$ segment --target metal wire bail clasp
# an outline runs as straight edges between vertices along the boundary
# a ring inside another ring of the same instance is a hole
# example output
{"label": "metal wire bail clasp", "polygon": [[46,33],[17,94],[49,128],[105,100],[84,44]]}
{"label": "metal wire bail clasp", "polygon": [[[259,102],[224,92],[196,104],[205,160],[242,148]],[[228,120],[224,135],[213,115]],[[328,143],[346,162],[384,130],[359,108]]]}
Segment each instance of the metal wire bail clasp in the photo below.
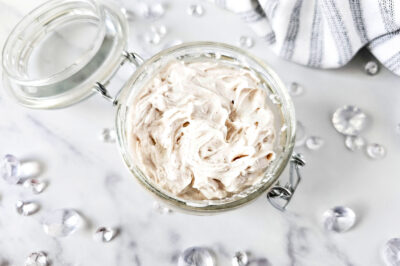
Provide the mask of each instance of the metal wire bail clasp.
{"label": "metal wire bail clasp", "polygon": [[281,211],[285,211],[287,206],[290,202],[302,178],[300,172],[300,168],[304,166],[306,163],[304,160],[302,155],[297,153],[293,153],[290,161],[289,178],[289,182],[285,186],[281,186],[278,182],[266,195],[268,200],[272,205],[272,206]]}
{"label": "metal wire bail clasp", "polygon": [[[94,87],[94,90],[103,96],[104,98],[113,103],[113,105],[117,105],[118,103],[118,96],[122,88],[120,89],[114,97],[111,96],[107,89],[105,85],[97,81]],[[121,63],[121,66],[127,61],[135,65],[136,68],[140,66],[144,61],[137,53],[134,53],[125,51],[122,56],[124,57],[124,59]]]}

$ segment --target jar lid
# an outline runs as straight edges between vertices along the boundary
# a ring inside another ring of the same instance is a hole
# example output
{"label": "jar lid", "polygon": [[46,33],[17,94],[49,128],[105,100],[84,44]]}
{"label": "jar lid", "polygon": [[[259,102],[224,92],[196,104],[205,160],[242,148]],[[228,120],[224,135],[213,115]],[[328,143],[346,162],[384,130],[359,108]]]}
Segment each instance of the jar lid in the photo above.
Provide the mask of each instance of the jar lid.
{"label": "jar lid", "polygon": [[6,90],[21,104],[27,107],[44,109],[65,107],[79,102],[92,94],[97,83],[105,84],[116,72],[124,60],[123,54],[126,48],[128,27],[126,19],[120,9],[105,3],[88,0],[51,0],[36,8],[21,20],[10,34],[3,48],[3,79]]}

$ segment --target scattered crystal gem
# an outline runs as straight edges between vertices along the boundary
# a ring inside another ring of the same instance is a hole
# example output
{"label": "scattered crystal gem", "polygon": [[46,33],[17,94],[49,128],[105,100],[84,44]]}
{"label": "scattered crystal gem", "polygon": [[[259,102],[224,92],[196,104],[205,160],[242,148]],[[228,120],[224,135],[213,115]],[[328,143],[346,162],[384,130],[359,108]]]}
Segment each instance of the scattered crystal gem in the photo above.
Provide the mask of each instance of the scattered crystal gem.
{"label": "scattered crystal gem", "polygon": [[356,221],[356,215],[353,210],[347,207],[339,206],[333,208],[326,211],[323,215],[323,219],[324,226],[326,230],[335,232],[340,233],[347,231],[351,228],[352,228]]}
{"label": "scattered crystal gem", "polygon": [[95,240],[103,242],[109,242],[114,239],[117,235],[118,233],[118,229],[116,229],[108,227],[99,227],[95,232],[94,236]]}
{"label": "scattered crystal gem", "polygon": [[370,61],[365,64],[364,69],[367,74],[373,76],[371,75],[376,75],[379,71],[379,66],[378,62],[374,61]]}
{"label": "scattered crystal gem", "polygon": [[204,13],[204,9],[202,5],[198,4],[193,4],[191,5],[190,5],[188,9],[188,13],[189,15],[199,17],[203,15]]}
{"label": "scattered crystal gem", "polygon": [[10,154],[6,154],[3,158],[1,162],[0,169],[0,173],[2,177],[7,183],[12,184],[17,184],[20,180],[20,169],[21,164],[19,160],[14,156]]}
{"label": "scattered crystal gem", "polygon": [[295,146],[298,147],[303,146],[306,140],[306,133],[304,125],[299,121],[297,121],[296,124],[296,139]]}
{"label": "scattered crystal gem", "polygon": [[382,145],[375,143],[367,145],[366,150],[366,152],[369,157],[373,159],[379,159],[383,158],[386,154],[386,150],[385,149]]}
{"label": "scattered crystal gem", "polygon": [[100,140],[106,143],[114,143],[116,140],[116,133],[114,129],[106,128],[104,128],[101,133],[100,138]]}
{"label": "scattered crystal gem", "polygon": [[155,3],[149,4],[143,3],[143,4],[139,6],[140,12],[143,17],[147,19],[151,19],[153,20],[161,18],[165,13],[165,7],[163,3],[157,2]]}
{"label": "scattered crystal gem", "polygon": [[82,226],[83,220],[79,213],[72,209],[59,209],[46,213],[42,220],[42,225],[45,232],[47,234],[54,237],[65,237],[70,235],[75,232],[78,228]]}
{"label": "scattered crystal gem", "polygon": [[29,189],[31,189],[34,194],[38,194],[42,193],[45,188],[46,188],[47,184],[45,181],[38,180],[38,179],[33,178],[31,179],[26,179],[28,180],[24,181],[23,186]]}
{"label": "scattered crystal gem", "polygon": [[172,210],[156,201],[153,204],[153,209],[157,212],[161,214],[167,214],[172,213]]}
{"label": "scattered crystal gem", "polygon": [[400,124],[399,122],[396,126],[396,130],[397,134],[400,134]]}
{"label": "scattered crystal gem", "polygon": [[161,36],[165,36],[167,33],[167,29],[165,25],[152,25],[151,27],[151,31]]}
{"label": "scattered crystal gem", "polygon": [[41,251],[39,252],[34,252],[30,254],[27,258],[25,262],[25,266],[45,266],[49,265],[49,262],[46,253],[45,253]]}
{"label": "scattered crystal gem", "polygon": [[239,39],[239,45],[244,48],[252,48],[254,46],[254,42],[253,38],[252,38],[248,36],[241,36]]}
{"label": "scattered crystal gem", "polygon": [[37,203],[29,201],[24,201],[18,200],[15,206],[18,213],[19,214],[24,216],[28,216],[33,214],[39,211],[40,207]]}
{"label": "scattered crystal gem", "polygon": [[304,89],[301,85],[296,82],[293,82],[289,85],[288,90],[290,95],[294,97],[302,95],[304,93]]}
{"label": "scattered crystal gem", "polygon": [[340,108],[335,111],[332,117],[332,121],[333,125],[338,132],[347,135],[358,135],[365,128],[366,124],[367,116],[362,110],[355,106],[348,105]]}
{"label": "scattered crystal gem", "polygon": [[247,252],[243,251],[240,251],[236,252],[232,259],[232,266],[244,266],[248,265],[249,261],[248,255]]}
{"label": "scattered crystal gem", "polygon": [[345,140],[345,144],[346,148],[347,148],[352,151],[360,150],[361,149],[365,146],[366,142],[364,138],[360,136],[346,136]]}
{"label": "scattered crystal gem", "polygon": [[215,262],[214,257],[212,253],[209,249],[201,247],[191,247],[183,251],[183,253],[179,255],[178,262],[178,266],[214,266]]}
{"label": "scattered crystal gem", "polygon": [[400,238],[391,238],[385,245],[382,251],[382,256],[384,261],[387,266],[396,266],[400,265]]}
{"label": "scattered crystal gem", "polygon": [[305,144],[308,149],[312,150],[316,150],[320,149],[323,145],[324,144],[324,140],[322,138],[315,136],[311,136],[307,138]]}

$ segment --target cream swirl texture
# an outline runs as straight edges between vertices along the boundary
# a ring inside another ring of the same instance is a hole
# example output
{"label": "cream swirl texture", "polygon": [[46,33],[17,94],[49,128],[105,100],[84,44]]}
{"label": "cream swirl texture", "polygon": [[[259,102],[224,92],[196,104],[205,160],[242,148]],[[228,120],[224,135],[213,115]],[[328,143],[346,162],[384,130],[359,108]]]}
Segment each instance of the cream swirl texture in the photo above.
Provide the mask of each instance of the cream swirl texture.
{"label": "cream swirl texture", "polygon": [[262,87],[260,79],[246,68],[206,59],[192,62],[174,61],[163,67],[138,93],[131,104],[129,116],[130,120],[129,133],[131,150],[141,171],[162,189],[180,197],[188,199],[222,199],[239,192],[257,182],[275,155],[273,150],[275,138],[274,116],[266,101],[267,93]]}

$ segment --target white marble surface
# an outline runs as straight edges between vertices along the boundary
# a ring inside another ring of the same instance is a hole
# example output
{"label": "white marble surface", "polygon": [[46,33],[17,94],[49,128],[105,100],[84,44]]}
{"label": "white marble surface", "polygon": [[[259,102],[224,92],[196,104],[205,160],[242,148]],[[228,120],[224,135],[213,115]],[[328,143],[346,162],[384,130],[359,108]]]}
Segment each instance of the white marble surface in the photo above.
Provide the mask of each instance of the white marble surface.
{"label": "white marble surface", "polygon": [[[162,215],[152,210],[153,198],[139,186],[126,169],[116,147],[99,141],[98,136],[102,128],[113,126],[114,111],[108,102],[97,96],[72,107],[60,110],[32,110],[21,107],[5,96],[0,84],[0,154],[11,153],[24,160],[39,160],[43,166],[41,177],[49,182],[49,186],[42,194],[34,195],[20,186],[11,186],[0,180],[0,266],[23,265],[26,256],[33,251],[42,250],[47,252],[54,265],[94,265],[99,266],[122,265],[176,265],[176,254],[190,246],[208,246],[215,251],[219,265],[228,266],[232,255],[238,250],[250,250],[260,261],[251,265],[330,266],[350,265],[365,266],[384,265],[380,257],[381,248],[389,238],[400,237],[399,218],[400,186],[400,135],[396,135],[396,124],[400,122],[400,79],[384,70],[375,77],[366,76],[361,70],[361,59],[355,60],[349,66],[339,70],[317,70],[305,68],[282,60],[273,55],[259,39],[251,52],[268,62],[286,82],[297,81],[306,88],[304,95],[294,99],[298,119],[305,125],[308,134],[322,137],[326,142],[321,150],[312,152],[302,149],[308,163],[304,171],[304,177],[287,214],[278,213],[262,198],[241,209],[218,215],[201,217],[178,213]],[[240,35],[252,33],[236,16],[205,3],[206,13],[201,19],[187,16],[186,9],[191,2],[182,0],[168,1],[167,14],[158,22],[167,25],[169,33],[164,43],[178,38],[184,41],[211,40],[236,44]],[[364,135],[369,141],[383,144],[387,149],[387,155],[383,160],[375,161],[368,159],[363,152],[352,153],[344,148],[343,139],[331,126],[330,117],[333,110],[345,104],[356,104],[368,113],[370,121]],[[38,221],[45,211],[67,207],[78,209],[88,220],[88,226],[67,238],[55,239],[45,235]],[[345,234],[328,234],[321,227],[321,216],[323,211],[336,205],[345,205],[354,208],[359,218],[355,228]],[[43,1],[0,0],[0,47],[16,22],[29,10]],[[153,50],[150,46],[140,47],[137,36],[149,28],[149,22],[137,17],[131,21],[130,49],[148,56]],[[104,244],[93,241],[92,234],[96,227],[104,225],[121,227],[121,233],[112,243]],[[41,204],[41,211],[32,216],[22,217],[15,212],[14,205],[17,199],[35,200]],[[136,2],[126,0],[122,5],[129,9],[137,7]]]}

